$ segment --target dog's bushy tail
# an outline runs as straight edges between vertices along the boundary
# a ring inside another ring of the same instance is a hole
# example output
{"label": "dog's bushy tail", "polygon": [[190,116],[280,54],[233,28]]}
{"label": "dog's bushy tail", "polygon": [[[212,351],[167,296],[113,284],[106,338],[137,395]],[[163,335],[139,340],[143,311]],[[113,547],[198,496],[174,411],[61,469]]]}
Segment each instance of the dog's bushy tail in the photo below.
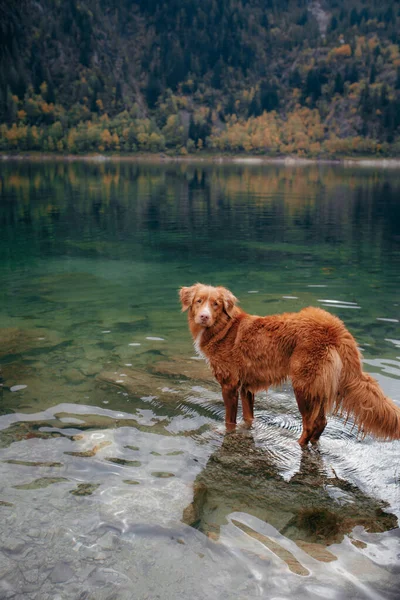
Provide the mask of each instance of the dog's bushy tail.
{"label": "dog's bushy tail", "polygon": [[344,339],[339,349],[339,354],[343,364],[342,376],[334,412],[347,418],[351,416],[354,421],[355,425],[362,434],[371,434],[379,439],[388,440],[400,439],[400,408],[389,398],[384,394],[377,381],[368,374],[362,371],[361,357],[353,337],[348,333],[348,338]]}

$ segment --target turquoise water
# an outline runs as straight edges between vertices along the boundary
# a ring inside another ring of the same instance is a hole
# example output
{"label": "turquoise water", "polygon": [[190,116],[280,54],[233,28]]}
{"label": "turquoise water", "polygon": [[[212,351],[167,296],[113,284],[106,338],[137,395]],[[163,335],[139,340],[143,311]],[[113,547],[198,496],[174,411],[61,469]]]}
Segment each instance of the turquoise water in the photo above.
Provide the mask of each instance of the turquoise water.
{"label": "turquoise water", "polygon": [[332,417],[317,449],[302,452],[297,444],[301,423],[290,385],[258,395],[254,428],[224,437],[222,400],[206,365],[197,359],[178,300],[177,288],[199,281],[230,287],[246,311],[262,314],[296,310],[308,305],[321,306],[342,318],[363,349],[366,370],[374,374],[387,394],[400,404],[399,310],[400,258],[400,171],[315,165],[303,167],[188,164],[137,164],[129,162],[3,162],[0,166],[0,556],[0,598],[119,598],[397,598],[400,501],[399,458],[400,442],[384,443],[358,439],[350,425]]}

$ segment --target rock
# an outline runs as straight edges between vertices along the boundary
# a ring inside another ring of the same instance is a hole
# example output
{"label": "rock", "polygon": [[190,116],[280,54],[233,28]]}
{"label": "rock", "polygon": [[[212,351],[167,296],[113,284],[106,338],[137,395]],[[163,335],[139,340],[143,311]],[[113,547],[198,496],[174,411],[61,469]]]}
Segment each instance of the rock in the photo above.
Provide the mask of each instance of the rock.
{"label": "rock", "polygon": [[329,562],[336,561],[337,557],[328,550],[324,545],[320,544],[307,542],[300,540],[296,540],[296,544],[304,551],[311,556],[317,560],[321,562]]}
{"label": "rock", "polygon": [[183,378],[195,381],[215,382],[214,378],[210,369],[204,360],[192,359],[184,357],[175,357],[171,359],[159,361],[148,367],[153,374],[165,376],[181,379]]}
{"label": "rock", "polygon": [[141,466],[142,462],[135,460],[128,460],[120,458],[114,457],[107,457],[104,459],[115,464],[131,467],[137,467]]}
{"label": "rock", "polygon": [[52,583],[63,583],[69,580],[74,576],[74,572],[68,563],[62,562],[58,562],[54,567],[50,574],[49,578]]}
{"label": "rock", "polygon": [[[207,376],[207,383],[210,385],[213,376],[205,370],[208,368],[204,365],[199,365],[194,360],[195,366],[194,368],[189,361],[163,361],[152,364],[145,370],[135,369],[124,366],[123,370],[116,368],[100,372],[96,379],[99,381],[109,383],[120,386],[128,392],[139,397],[154,397],[160,400],[169,402],[175,400],[177,395],[186,395],[194,391],[198,391],[193,384],[203,382]],[[200,370],[195,369],[196,364]],[[192,380],[192,376],[197,375]]]}
{"label": "rock", "polygon": [[109,441],[103,441],[96,445],[92,448],[84,451],[66,451],[65,454],[73,456],[82,457],[86,458],[87,457],[92,457],[96,455],[101,449],[111,444],[111,442]]}
{"label": "rock", "polygon": [[[31,570],[24,570],[23,574],[25,581],[32,584],[37,582],[39,578],[39,568],[35,568]],[[35,589],[34,587],[33,590]]]}
{"label": "rock", "polygon": [[144,396],[146,397],[153,396],[158,398],[161,397],[166,400],[170,399],[170,394],[163,394],[162,389],[166,387],[166,383],[170,383],[167,378],[159,377],[153,375],[147,371],[142,371],[124,367],[124,378],[120,377],[120,370],[103,371],[97,376],[96,380],[120,386],[128,392],[140,397]]}
{"label": "rock", "polygon": [[87,496],[92,494],[100,485],[101,484],[99,484],[80,483],[82,484],[78,484],[76,489],[69,492],[73,495],[78,496]]}
{"label": "rock", "polygon": [[6,459],[1,462],[11,464],[34,467],[63,467],[62,463],[58,462],[50,461],[29,461],[14,459]]}
{"label": "rock", "polygon": [[21,538],[15,538],[10,536],[5,540],[4,540],[0,547],[3,551],[8,553],[15,554],[20,553],[26,546],[26,545],[25,541],[20,539]]}
{"label": "rock", "polygon": [[32,350],[43,349],[58,345],[62,341],[56,333],[45,329],[27,329],[27,330],[16,328],[5,328],[0,330],[0,358],[9,355],[17,355],[24,354]]}
{"label": "rock", "polygon": [[84,381],[85,380],[85,376],[83,375],[81,371],[75,368],[71,368],[63,371],[63,375],[67,381],[69,383],[74,384],[78,384]]}
{"label": "rock", "polygon": [[39,478],[30,482],[25,484],[21,484],[13,486],[16,489],[26,490],[41,489],[53,484],[64,482],[68,482],[69,480],[63,477],[42,477],[44,478]]}
{"label": "rock", "polygon": [[260,542],[286,563],[291,571],[297,575],[306,576],[311,573],[297,560],[293,554],[276,541],[277,540],[259,533],[243,523],[233,520],[232,523],[246,534]]}

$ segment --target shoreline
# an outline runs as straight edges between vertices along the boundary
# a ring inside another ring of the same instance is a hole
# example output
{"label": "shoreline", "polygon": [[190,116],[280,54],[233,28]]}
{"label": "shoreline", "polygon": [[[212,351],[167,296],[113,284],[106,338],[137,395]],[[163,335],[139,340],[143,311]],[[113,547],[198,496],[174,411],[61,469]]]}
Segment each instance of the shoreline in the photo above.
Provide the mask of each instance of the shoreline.
{"label": "shoreline", "polygon": [[147,153],[127,154],[84,154],[80,155],[68,154],[56,154],[35,152],[14,154],[0,153],[0,161],[31,161],[80,162],[80,161],[97,163],[110,162],[185,163],[233,164],[250,165],[270,165],[293,166],[328,165],[333,165],[353,167],[358,166],[367,167],[400,168],[400,158],[352,158],[348,157],[336,158],[307,158],[288,156],[279,157],[235,155],[189,155],[185,156]]}

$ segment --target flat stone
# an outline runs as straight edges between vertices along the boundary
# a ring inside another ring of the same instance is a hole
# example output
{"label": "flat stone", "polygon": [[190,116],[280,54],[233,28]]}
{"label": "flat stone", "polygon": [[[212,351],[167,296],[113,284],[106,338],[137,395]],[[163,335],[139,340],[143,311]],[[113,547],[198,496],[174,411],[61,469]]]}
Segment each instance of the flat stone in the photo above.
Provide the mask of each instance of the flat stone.
{"label": "flat stone", "polygon": [[301,540],[297,540],[296,543],[301,549],[311,556],[317,560],[321,562],[329,562],[336,561],[337,557],[333,554],[324,546],[322,544],[306,542]]}
{"label": "flat stone", "polygon": [[182,357],[174,357],[169,360],[158,361],[149,367],[154,374],[177,378],[181,378],[200,381],[199,380],[208,382],[215,381],[212,372],[204,360],[194,360],[190,358]]}
{"label": "flat stone", "polygon": [[58,483],[67,482],[69,479],[62,477],[42,477],[44,478],[39,478],[28,483],[15,485],[13,487],[17,489],[26,490],[31,490],[42,489],[54,484]]}
{"label": "flat stone", "polygon": [[85,380],[85,377],[81,371],[75,368],[71,368],[64,371],[63,375],[69,383],[75,384],[80,383]]}
{"label": "flat stone", "polygon": [[39,578],[39,570],[40,569],[37,568],[30,570],[24,570],[23,573],[24,578],[27,582],[32,584],[37,582]]}
{"label": "flat stone", "polygon": [[68,563],[62,562],[58,562],[54,567],[49,577],[52,583],[63,583],[69,580],[74,576],[74,572]]}
{"label": "flat stone", "polygon": [[71,494],[77,496],[87,496],[92,494],[100,485],[101,484],[99,484],[80,483],[82,484],[78,484],[76,489],[70,491]]}
{"label": "flat stone", "polygon": [[0,330],[0,358],[7,355],[24,354],[34,349],[51,347],[57,345],[62,341],[57,334],[48,330],[38,329],[32,329],[4,328]]}
{"label": "flat stone", "polygon": [[19,538],[7,537],[7,539],[3,542],[1,546],[0,546],[2,550],[8,553],[19,553],[24,549],[26,545],[25,541],[24,541]]}

